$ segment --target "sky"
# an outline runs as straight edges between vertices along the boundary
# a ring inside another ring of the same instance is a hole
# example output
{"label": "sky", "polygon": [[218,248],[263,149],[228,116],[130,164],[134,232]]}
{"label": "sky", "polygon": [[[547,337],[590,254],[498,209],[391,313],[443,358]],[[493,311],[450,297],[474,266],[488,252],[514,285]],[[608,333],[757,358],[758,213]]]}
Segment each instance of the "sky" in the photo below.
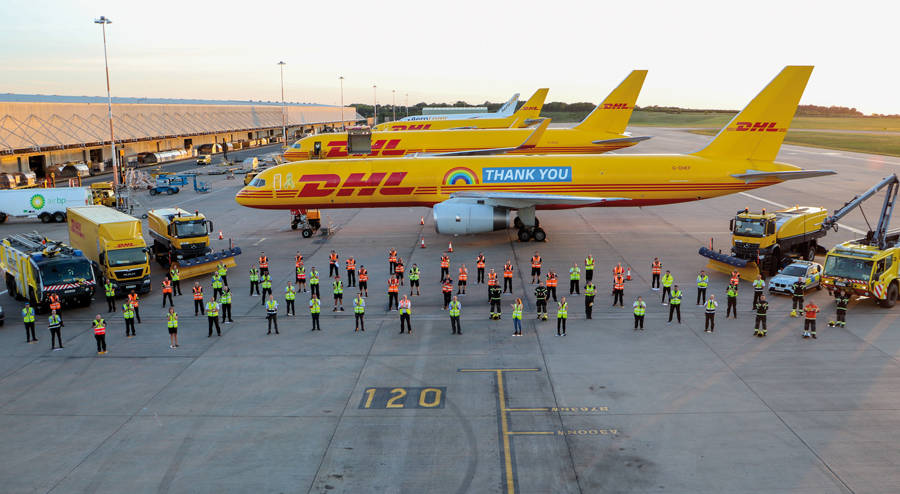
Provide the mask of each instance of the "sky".
{"label": "sky", "polygon": [[375,84],[379,104],[390,103],[394,90],[397,105],[421,102],[502,102],[518,91],[524,101],[538,87],[550,87],[549,101],[598,102],[633,69],[650,70],[637,104],[739,110],[786,64],[816,65],[801,104],[852,106],[866,113],[900,113],[896,26],[900,3],[892,1],[755,0],[750,2],[684,0],[631,2],[571,1],[355,1],[232,2],[228,1],[43,1],[3,0],[0,28],[0,93],[105,95],[101,27],[92,21],[103,14],[114,22],[107,27],[111,86],[115,96],[263,100],[280,100],[279,61],[284,61],[285,100],[340,104],[339,76],[344,76],[343,103],[372,103]]}

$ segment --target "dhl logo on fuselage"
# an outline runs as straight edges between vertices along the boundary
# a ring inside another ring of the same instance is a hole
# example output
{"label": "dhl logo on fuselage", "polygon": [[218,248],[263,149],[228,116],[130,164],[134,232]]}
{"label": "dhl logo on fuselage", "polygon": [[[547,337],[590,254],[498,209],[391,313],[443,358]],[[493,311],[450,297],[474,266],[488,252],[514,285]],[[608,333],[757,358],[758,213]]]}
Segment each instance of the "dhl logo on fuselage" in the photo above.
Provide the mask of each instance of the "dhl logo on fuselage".
{"label": "dhl logo on fuselage", "polygon": [[[372,172],[366,177],[366,173],[350,173],[344,181],[338,174],[305,174],[295,181],[297,186],[301,186],[299,197],[323,197],[335,194],[340,197],[351,196],[355,191],[358,196],[373,196],[376,191],[381,195],[391,196],[411,194],[416,187],[400,187],[408,172]],[[289,173],[286,186],[294,185]]]}
{"label": "dhl logo on fuselage", "polygon": [[744,132],[742,131],[753,132],[757,131],[760,132],[786,132],[787,128],[780,128],[776,127],[777,123],[775,122],[736,122],[735,127],[728,127],[727,130],[732,131]]}
{"label": "dhl logo on fuselage", "polygon": [[[402,139],[382,139],[372,142],[371,147],[371,152],[366,154],[368,156],[377,156],[381,153],[381,156],[401,156],[405,154],[405,149],[396,149]],[[325,158],[348,156],[346,140],[334,140],[327,143],[328,150]]]}
{"label": "dhl logo on fuselage", "polygon": [[401,124],[391,124],[391,131],[414,130],[428,130],[431,128],[431,124]]}
{"label": "dhl logo on fuselage", "polygon": [[630,109],[633,108],[627,104],[629,103],[606,103],[602,105],[602,109]]}

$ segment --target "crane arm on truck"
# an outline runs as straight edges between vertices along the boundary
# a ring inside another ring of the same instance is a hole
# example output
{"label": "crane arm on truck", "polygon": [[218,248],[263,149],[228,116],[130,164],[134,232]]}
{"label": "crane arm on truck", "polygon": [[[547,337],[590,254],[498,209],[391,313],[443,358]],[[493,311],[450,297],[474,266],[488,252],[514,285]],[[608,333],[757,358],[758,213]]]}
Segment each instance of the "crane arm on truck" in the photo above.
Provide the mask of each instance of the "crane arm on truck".
{"label": "crane arm on truck", "polygon": [[[895,173],[881,180],[881,181],[863,193],[856,196],[845,204],[824,220],[822,226],[824,230],[835,226],[837,222],[865,201],[877,193],[885,187],[889,187],[886,194],[881,216],[873,236],[873,240],[883,243],[892,212],[893,206],[897,193],[898,182],[900,181]],[[878,245],[883,249],[885,245]]]}

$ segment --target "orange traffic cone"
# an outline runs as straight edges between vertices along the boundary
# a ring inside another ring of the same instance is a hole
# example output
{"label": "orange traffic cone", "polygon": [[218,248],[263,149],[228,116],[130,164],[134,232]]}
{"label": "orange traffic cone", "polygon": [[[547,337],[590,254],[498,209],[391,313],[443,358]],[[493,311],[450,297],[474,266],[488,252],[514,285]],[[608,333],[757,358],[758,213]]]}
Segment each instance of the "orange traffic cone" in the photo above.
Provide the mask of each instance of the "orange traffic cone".
{"label": "orange traffic cone", "polygon": [[630,265],[627,269],[626,274],[626,280],[629,281],[632,279],[631,274]]}
{"label": "orange traffic cone", "polygon": [[424,237],[421,238],[420,248],[426,248]]}
{"label": "orange traffic cone", "polygon": [[224,238],[223,236],[223,232],[220,230],[218,235],[218,239],[220,239],[220,240]]}
{"label": "orange traffic cone", "polygon": [[425,224],[424,221],[424,217],[421,217],[420,220],[420,225],[424,225]]}
{"label": "orange traffic cone", "polygon": [[452,242],[448,242],[448,247],[447,252],[453,252]]}

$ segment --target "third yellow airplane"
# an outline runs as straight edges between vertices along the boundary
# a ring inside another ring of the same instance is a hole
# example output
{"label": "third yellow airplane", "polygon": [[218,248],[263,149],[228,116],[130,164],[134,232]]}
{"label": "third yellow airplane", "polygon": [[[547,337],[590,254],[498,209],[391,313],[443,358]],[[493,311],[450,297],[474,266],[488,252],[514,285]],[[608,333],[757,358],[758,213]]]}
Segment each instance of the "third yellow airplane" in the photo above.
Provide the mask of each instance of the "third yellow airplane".
{"label": "third yellow airplane", "polygon": [[600,153],[631,146],[650,137],[632,137],[624,133],[646,75],[647,70],[635,70],[599,105],[580,123],[571,128],[547,128],[548,119],[535,128],[483,129],[380,131],[371,132],[368,128],[352,129],[348,132],[319,134],[305,137],[295,142],[283,155],[287,162],[321,158],[387,158],[418,154],[452,156],[496,154]]}
{"label": "third yellow airplane", "polygon": [[691,154],[647,155],[636,154],[432,157],[289,162],[263,171],[236,195],[236,202],[247,207],[270,209],[351,208],[413,206],[432,207],[437,232],[451,234],[479,233],[508,228],[512,209],[518,213],[515,223],[520,241],[543,240],[547,237],[535,216],[535,210],[606,206],[619,207],[659,205],[700,200],[777,184],[787,180],[835,174],[831,170],[804,170],[792,165],[774,161],[812,71],[812,66],[787,66],[725,127],[705,148]]}

